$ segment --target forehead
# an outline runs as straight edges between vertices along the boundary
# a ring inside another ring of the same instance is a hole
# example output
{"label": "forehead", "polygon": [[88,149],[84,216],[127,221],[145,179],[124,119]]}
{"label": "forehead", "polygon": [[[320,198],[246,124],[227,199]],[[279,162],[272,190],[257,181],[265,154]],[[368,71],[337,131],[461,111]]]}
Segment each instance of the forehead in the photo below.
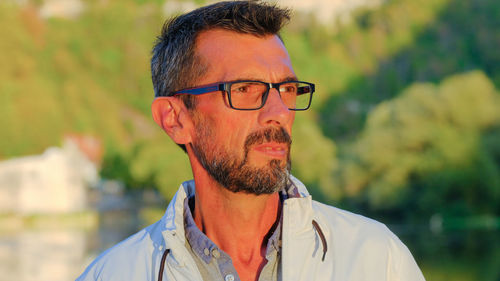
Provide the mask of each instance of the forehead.
{"label": "forehead", "polygon": [[282,42],[277,35],[270,35],[259,37],[249,34],[245,34],[219,29],[212,29],[199,34],[196,41],[196,51],[198,55],[208,67],[207,73],[202,80],[208,83],[220,81],[228,81],[240,79],[257,79],[269,82],[276,82],[281,79],[295,76],[288,53]]}

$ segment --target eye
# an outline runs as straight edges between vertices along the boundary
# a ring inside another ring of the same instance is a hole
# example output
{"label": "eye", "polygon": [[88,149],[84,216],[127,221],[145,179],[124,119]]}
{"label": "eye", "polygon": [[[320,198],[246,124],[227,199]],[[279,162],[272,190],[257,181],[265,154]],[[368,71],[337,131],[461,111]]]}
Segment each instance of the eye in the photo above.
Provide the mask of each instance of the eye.
{"label": "eye", "polygon": [[235,84],[231,90],[232,92],[241,93],[247,93],[251,91],[251,86],[248,84]]}
{"label": "eye", "polygon": [[264,91],[266,90],[266,85],[261,83],[251,82],[239,82],[241,83],[236,83],[231,86],[231,93],[234,94],[250,95],[255,94],[260,94]]}
{"label": "eye", "polygon": [[295,84],[284,84],[280,86],[280,92],[283,93],[297,93],[297,85]]}

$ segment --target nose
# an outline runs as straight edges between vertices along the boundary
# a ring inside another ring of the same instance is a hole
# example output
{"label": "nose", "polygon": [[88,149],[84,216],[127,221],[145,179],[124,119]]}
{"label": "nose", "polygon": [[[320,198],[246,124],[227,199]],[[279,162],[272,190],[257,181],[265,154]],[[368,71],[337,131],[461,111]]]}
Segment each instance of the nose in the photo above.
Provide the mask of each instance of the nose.
{"label": "nose", "polygon": [[260,109],[259,120],[262,126],[269,125],[273,125],[284,126],[288,124],[292,121],[294,116],[294,112],[288,109],[288,108],[283,102],[277,89],[271,88],[266,101],[265,105]]}

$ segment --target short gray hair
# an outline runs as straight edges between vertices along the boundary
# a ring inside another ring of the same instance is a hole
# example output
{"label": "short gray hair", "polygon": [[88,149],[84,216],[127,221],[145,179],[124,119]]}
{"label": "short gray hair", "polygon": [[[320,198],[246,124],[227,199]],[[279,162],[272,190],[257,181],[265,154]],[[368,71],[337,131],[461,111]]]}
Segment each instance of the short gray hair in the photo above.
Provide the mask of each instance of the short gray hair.
{"label": "short gray hair", "polygon": [[[155,96],[168,96],[177,90],[197,86],[193,84],[207,71],[208,67],[195,52],[195,42],[198,35],[203,31],[219,28],[240,33],[251,34],[259,37],[274,34],[278,35],[279,31],[290,20],[290,10],[281,8],[273,4],[264,3],[259,1],[230,1],[217,3],[199,8],[188,13],[178,16],[166,21],[152,51],[151,68]],[[187,108],[192,109],[195,105],[192,96],[183,94],[182,98]]]}

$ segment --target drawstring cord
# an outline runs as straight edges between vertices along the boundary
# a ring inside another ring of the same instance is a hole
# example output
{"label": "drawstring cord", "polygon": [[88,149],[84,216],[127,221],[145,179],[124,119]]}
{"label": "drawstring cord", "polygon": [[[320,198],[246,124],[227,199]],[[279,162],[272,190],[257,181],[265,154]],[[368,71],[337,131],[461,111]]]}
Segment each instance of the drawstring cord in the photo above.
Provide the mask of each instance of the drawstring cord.
{"label": "drawstring cord", "polygon": [[166,249],[163,254],[161,260],[159,273],[158,277],[158,281],[162,281],[163,277],[163,273],[165,265],[166,258],[170,251],[170,249]]}
{"label": "drawstring cord", "polygon": [[318,233],[319,236],[322,242],[323,248],[323,252],[322,261],[324,261],[327,250],[327,245],[326,240],[322,231],[318,223],[314,220],[312,220],[312,224]]}

